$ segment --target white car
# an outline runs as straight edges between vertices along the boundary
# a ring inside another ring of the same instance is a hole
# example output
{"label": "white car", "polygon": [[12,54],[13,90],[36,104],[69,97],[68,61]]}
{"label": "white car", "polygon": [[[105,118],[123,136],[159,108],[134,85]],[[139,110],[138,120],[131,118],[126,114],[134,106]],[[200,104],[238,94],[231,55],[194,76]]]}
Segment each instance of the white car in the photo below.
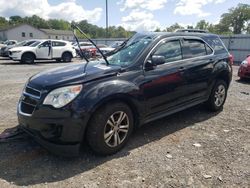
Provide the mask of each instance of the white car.
{"label": "white car", "polygon": [[35,60],[49,60],[54,59],[58,61],[70,62],[76,55],[75,49],[73,47],[70,42],[61,40],[38,40],[38,41],[29,46],[27,46],[15,47],[9,50],[9,56],[12,60],[17,61],[19,61],[23,63],[34,63]]}

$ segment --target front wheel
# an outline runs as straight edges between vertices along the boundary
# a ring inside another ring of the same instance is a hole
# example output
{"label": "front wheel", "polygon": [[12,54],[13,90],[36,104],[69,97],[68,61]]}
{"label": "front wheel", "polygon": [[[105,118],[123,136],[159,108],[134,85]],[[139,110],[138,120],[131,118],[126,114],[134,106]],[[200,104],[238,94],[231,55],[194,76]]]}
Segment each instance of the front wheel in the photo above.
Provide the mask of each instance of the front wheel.
{"label": "front wheel", "polygon": [[118,102],[118,103],[111,104],[104,106],[96,112],[95,112],[94,116],[91,121],[87,131],[87,140],[89,145],[93,151],[99,154],[104,155],[108,155],[113,154],[117,152],[124,147],[128,140],[132,132],[134,124],[133,115],[130,109],[126,104]]}
{"label": "front wheel", "polygon": [[209,98],[207,102],[207,105],[210,110],[214,111],[218,111],[222,109],[227,97],[227,91],[228,87],[225,81],[221,80],[218,80],[215,84],[213,88]]}
{"label": "front wheel", "polygon": [[31,53],[27,53],[23,54],[21,59],[21,63],[25,63],[30,64],[34,63],[35,57],[35,55]]}

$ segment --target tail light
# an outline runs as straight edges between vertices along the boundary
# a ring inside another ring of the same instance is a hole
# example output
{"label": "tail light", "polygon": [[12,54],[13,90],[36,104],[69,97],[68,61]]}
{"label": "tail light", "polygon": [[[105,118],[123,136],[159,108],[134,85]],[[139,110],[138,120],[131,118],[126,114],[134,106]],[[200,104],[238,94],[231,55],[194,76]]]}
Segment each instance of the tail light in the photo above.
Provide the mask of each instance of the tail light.
{"label": "tail light", "polygon": [[229,59],[230,65],[233,65],[234,61],[234,57],[231,53],[229,56]]}

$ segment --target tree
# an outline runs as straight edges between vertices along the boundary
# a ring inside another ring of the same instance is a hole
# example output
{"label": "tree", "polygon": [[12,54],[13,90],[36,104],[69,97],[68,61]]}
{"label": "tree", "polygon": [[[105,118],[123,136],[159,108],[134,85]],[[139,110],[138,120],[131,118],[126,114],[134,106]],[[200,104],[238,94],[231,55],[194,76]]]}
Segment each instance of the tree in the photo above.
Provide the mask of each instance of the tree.
{"label": "tree", "polygon": [[185,28],[181,26],[177,23],[174,24],[167,28],[166,29],[167,32],[173,32],[179,29],[183,29]]}
{"label": "tree", "polygon": [[224,13],[221,17],[221,19],[219,25],[220,31],[228,31],[232,30],[234,34],[240,34],[244,31],[247,31],[248,24],[250,20],[250,5],[246,4],[237,4],[239,5],[235,8],[231,8],[228,13]]}
{"label": "tree", "polygon": [[209,26],[211,26],[208,21],[207,23],[205,20],[202,20],[198,22],[195,27],[197,29],[204,30],[208,30]]}
{"label": "tree", "polygon": [[11,25],[15,25],[23,23],[23,18],[19,16],[15,15],[17,16],[10,16],[9,19],[9,24]]}
{"label": "tree", "polygon": [[4,28],[8,26],[9,24],[7,20],[3,17],[0,17],[0,28]]}

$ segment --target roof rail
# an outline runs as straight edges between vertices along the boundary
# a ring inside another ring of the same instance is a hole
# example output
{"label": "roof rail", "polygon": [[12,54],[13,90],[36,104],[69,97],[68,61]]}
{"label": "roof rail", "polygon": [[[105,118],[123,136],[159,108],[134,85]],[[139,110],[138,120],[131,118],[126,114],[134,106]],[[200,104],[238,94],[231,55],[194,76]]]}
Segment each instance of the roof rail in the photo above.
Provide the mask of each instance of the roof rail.
{"label": "roof rail", "polygon": [[181,32],[192,33],[190,32],[195,33],[210,33],[206,30],[192,29],[179,29],[174,32]]}

